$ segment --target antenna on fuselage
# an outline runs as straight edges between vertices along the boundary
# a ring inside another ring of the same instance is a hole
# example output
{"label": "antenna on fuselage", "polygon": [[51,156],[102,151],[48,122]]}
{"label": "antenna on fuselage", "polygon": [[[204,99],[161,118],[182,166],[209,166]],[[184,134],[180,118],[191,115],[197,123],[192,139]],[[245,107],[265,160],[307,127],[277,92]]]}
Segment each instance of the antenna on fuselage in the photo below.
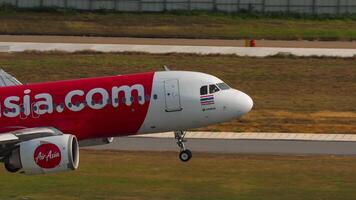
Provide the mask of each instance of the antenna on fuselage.
{"label": "antenna on fuselage", "polygon": [[168,66],[165,65],[163,66],[165,71],[170,71],[170,68],[169,70]]}

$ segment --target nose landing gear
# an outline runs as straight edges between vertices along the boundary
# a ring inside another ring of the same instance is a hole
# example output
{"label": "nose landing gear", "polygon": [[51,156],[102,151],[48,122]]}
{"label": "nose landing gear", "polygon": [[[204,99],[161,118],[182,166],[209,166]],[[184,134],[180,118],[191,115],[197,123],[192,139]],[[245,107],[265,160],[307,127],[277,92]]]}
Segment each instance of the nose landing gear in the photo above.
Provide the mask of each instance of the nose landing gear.
{"label": "nose landing gear", "polygon": [[185,148],[185,143],[187,140],[185,138],[186,132],[182,131],[176,131],[174,132],[175,136],[176,141],[177,139],[177,144],[180,148],[180,152],[179,157],[181,161],[185,162],[189,161],[192,157],[192,155],[191,151]]}

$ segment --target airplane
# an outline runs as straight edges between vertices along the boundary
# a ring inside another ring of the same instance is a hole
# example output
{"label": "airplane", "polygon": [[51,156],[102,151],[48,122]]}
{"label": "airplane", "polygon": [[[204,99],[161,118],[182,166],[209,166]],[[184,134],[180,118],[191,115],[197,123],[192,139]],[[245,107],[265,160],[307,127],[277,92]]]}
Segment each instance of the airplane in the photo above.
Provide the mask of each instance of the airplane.
{"label": "airplane", "polygon": [[205,73],[186,71],[161,71],[101,77],[28,84],[23,84],[5,71],[0,70],[0,159],[4,164],[6,170],[10,172],[19,172],[25,174],[45,174],[49,173],[76,170],[79,165],[79,147],[107,144],[112,142],[114,137],[153,133],[172,131],[180,149],[179,159],[185,162],[191,159],[192,153],[185,145],[185,130],[207,126],[236,119],[249,112],[253,106],[253,101],[247,94],[232,88],[218,78]]}

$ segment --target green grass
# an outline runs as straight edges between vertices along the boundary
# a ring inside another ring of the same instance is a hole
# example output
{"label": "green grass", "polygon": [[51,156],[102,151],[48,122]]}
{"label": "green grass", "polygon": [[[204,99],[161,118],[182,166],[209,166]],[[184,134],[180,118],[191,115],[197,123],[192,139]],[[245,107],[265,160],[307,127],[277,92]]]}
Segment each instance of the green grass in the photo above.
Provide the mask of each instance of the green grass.
{"label": "green grass", "polygon": [[113,36],[142,37],[152,37],[159,38],[163,37],[174,38],[212,38],[235,39],[247,38],[264,39],[297,40],[356,40],[356,17],[352,15],[338,18],[326,17],[309,17],[277,15],[229,14],[196,12],[190,13],[183,12],[171,13],[98,13],[67,11],[41,11],[43,12],[29,11],[7,10],[2,9],[0,12],[0,34],[13,34],[60,35]]}
{"label": "green grass", "polygon": [[183,163],[178,160],[176,153],[128,152],[111,152],[81,151],[81,165],[78,171],[42,176],[26,176],[19,174],[11,174],[0,169],[0,176],[1,188],[0,199],[13,199],[17,200],[28,199],[44,200],[51,199],[55,200],[94,199],[136,200],[145,199],[204,200],[209,199],[272,200],[313,200],[317,199],[330,200],[338,200],[355,199],[356,175],[356,158],[350,157],[310,156],[269,156],[208,154],[196,153],[193,159],[188,163]]}
{"label": "green grass", "polygon": [[25,83],[108,75],[161,70],[163,65],[167,65],[174,70],[188,70],[205,72],[217,76],[233,87],[247,93],[254,99],[254,110],[241,119],[214,126],[206,127],[200,130],[227,131],[308,132],[323,133],[356,133],[356,63],[354,59],[323,58],[298,58],[290,57],[256,58],[229,56],[205,56],[181,54],[160,55],[140,54],[106,54],[84,53],[66,54],[55,52],[45,54],[33,52],[25,53],[0,54],[0,66]]}

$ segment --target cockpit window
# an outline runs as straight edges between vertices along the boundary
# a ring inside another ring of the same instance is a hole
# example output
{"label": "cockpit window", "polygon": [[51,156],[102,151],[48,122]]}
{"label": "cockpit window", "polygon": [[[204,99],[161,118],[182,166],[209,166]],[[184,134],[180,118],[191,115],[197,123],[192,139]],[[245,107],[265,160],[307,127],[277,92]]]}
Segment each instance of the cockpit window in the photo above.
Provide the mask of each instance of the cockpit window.
{"label": "cockpit window", "polygon": [[208,92],[207,86],[202,86],[200,89],[200,95],[206,95]]}
{"label": "cockpit window", "polygon": [[209,85],[209,93],[211,94],[219,91],[219,89],[216,85],[212,84],[213,85]]}
{"label": "cockpit window", "polygon": [[218,83],[217,86],[222,90],[226,90],[231,88],[225,83]]}

